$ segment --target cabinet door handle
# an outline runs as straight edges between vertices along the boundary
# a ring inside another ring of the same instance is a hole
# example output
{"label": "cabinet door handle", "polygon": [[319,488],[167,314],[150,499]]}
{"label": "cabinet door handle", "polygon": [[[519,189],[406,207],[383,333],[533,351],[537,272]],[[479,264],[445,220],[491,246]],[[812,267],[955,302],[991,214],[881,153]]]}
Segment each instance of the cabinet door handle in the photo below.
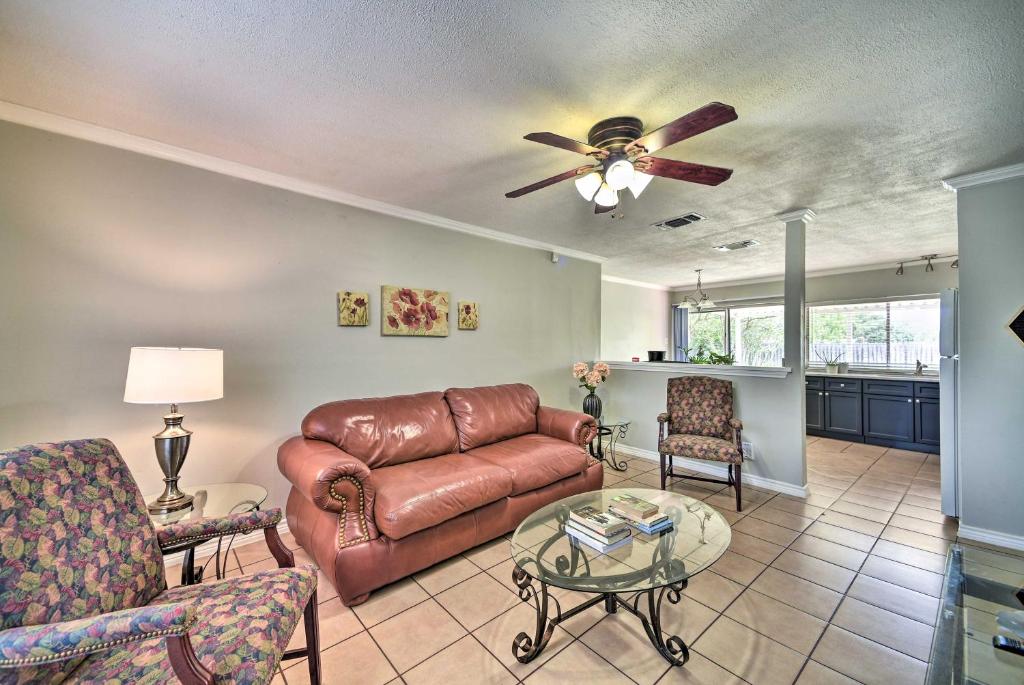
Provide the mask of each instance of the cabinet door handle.
{"label": "cabinet door handle", "polygon": [[907,402],[910,403],[913,401],[911,399],[907,399]]}
{"label": "cabinet door handle", "polygon": [[829,396],[829,393],[827,392],[826,391],[825,396]]}
{"label": "cabinet door handle", "polygon": [[914,401],[919,404],[920,402],[920,400],[918,399]]}
{"label": "cabinet door handle", "polygon": [[841,383],[840,386],[841,388],[845,388],[845,384]]}
{"label": "cabinet door handle", "polygon": [[818,394],[819,396],[823,396],[823,392],[819,392]]}

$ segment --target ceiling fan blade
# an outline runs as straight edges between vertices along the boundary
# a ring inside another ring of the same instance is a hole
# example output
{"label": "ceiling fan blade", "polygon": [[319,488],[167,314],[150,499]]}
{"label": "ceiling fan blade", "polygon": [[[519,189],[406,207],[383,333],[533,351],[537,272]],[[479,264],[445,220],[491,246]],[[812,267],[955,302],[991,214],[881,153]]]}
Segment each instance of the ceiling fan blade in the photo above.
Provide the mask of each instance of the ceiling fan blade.
{"label": "ceiling fan blade", "polygon": [[617,208],[617,204],[607,207],[595,204],[595,208],[594,213],[598,214],[610,212]]}
{"label": "ceiling fan blade", "polygon": [[552,146],[586,155],[596,154],[600,156],[607,156],[606,152],[596,147],[550,132],[537,132],[528,134],[523,137],[527,140]]}
{"label": "ceiling fan blade", "polygon": [[635,163],[636,170],[651,175],[713,186],[718,185],[731,177],[733,171],[728,169],[654,157],[641,157]]}
{"label": "ceiling fan blade", "polygon": [[733,107],[717,102],[712,102],[661,127],[631,142],[626,148],[626,152],[642,148],[648,153],[654,152],[724,124],[736,120],[738,116]]}
{"label": "ceiling fan blade", "polygon": [[557,175],[509,192],[505,194],[505,198],[517,198],[529,193],[568,179],[573,178],[583,173],[590,171],[593,167],[589,166],[583,166],[562,173]]}

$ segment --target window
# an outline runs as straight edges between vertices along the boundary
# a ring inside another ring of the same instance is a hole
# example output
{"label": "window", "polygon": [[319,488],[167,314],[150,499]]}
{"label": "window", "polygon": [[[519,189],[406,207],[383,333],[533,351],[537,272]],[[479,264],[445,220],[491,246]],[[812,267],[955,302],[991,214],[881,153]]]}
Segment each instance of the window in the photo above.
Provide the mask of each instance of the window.
{"label": "window", "polygon": [[694,310],[675,309],[675,360],[686,360],[686,349],[695,354],[702,348],[706,352],[724,354],[727,350],[733,354],[737,365],[754,366],[781,366],[783,347],[783,305],[763,305],[761,306],[737,307],[698,312]]}
{"label": "window", "polygon": [[832,360],[846,362],[854,367],[901,368],[914,368],[917,360],[934,368],[938,367],[939,303],[938,298],[928,298],[840,305],[808,306],[808,364],[820,365]]}
{"label": "window", "polygon": [[719,311],[688,312],[687,321],[688,341],[686,346],[696,353],[699,347],[708,352],[713,352],[723,355],[726,349],[725,332],[725,323],[726,313],[723,309]]}

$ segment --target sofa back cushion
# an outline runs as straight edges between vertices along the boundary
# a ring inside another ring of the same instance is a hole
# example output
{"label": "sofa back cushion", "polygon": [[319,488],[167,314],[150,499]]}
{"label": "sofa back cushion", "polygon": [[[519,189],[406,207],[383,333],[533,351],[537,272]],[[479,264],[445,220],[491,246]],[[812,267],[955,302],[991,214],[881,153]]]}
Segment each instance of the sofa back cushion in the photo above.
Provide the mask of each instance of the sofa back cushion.
{"label": "sofa back cushion", "polygon": [[456,426],[461,450],[465,451],[502,440],[537,431],[538,393],[530,386],[523,383],[472,388],[450,388],[444,392]]}
{"label": "sofa back cushion", "polygon": [[450,410],[441,392],[428,392],[411,395],[337,401],[319,406],[306,415],[302,423],[302,435],[307,438],[328,441],[372,468],[398,464],[457,451],[459,442]]}

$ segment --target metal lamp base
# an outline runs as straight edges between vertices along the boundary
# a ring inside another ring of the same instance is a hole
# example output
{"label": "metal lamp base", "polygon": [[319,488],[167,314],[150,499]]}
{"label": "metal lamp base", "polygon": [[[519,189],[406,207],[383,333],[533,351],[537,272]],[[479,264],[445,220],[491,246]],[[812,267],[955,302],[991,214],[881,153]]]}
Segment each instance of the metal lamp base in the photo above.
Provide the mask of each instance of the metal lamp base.
{"label": "metal lamp base", "polygon": [[192,506],[193,496],[183,492],[178,488],[179,474],[186,458],[192,432],[182,427],[183,415],[177,412],[177,405],[171,405],[171,413],[164,416],[165,429],[154,436],[156,454],[159,465],[164,474],[165,491],[155,500],[146,505],[150,514],[165,514],[187,508]]}

